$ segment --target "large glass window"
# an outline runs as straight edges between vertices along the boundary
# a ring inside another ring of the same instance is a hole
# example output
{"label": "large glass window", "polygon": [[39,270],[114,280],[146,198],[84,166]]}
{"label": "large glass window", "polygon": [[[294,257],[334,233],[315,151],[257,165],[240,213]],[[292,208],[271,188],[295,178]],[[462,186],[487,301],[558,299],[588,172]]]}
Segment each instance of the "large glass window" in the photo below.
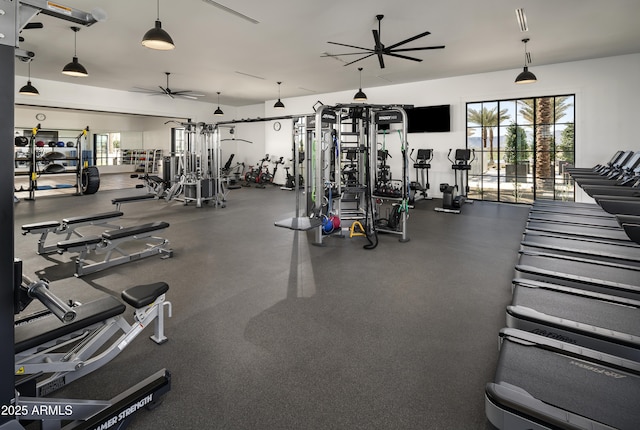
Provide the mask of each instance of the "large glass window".
{"label": "large glass window", "polygon": [[575,116],[575,95],[562,95],[521,99],[499,100],[467,103],[467,148],[474,149],[476,155],[469,177],[469,199],[522,203],[531,203],[534,199],[574,200],[574,186],[565,169],[573,165],[575,146],[574,132]]}

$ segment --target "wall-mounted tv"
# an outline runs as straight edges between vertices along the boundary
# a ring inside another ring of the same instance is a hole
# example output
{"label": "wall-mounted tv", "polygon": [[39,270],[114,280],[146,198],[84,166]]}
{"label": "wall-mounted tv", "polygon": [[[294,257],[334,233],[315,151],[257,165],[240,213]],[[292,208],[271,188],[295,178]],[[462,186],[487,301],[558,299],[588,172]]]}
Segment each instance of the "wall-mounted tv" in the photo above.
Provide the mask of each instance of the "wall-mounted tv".
{"label": "wall-mounted tv", "polygon": [[415,107],[407,110],[408,122],[408,133],[451,132],[450,119],[450,105],[439,105],[437,106],[433,106]]}

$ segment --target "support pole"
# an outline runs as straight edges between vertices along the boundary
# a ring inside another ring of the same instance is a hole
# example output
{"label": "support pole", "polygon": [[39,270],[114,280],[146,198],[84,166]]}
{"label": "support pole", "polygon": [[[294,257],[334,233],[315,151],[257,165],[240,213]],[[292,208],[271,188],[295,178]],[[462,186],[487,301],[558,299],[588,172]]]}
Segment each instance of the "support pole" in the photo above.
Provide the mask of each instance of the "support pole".
{"label": "support pole", "polygon": [[[13,295],[14,277],[13,272],[14,250],[14,212],[13,208],[14,188],[14,161],[13,147],[15,90],[15,57],[18,46],[18,29],[23,27],[33,15],[33,9],[40,9],[44,14],[85,25],[90,25],[96,22],[92,15],[72,8],[67,8],[61,13],[45,6],[51,3],[44,0],[25,0],[21,2],[14,0],[0,0],[0,143],[0,217],[0,238],[3,244],[0,248],[0,406],[9,406],[15,404],[14,367],[14,322]],[[0,415],[0,430],[22,428],[12,415]],[[25,12],[20,12],[24,2]]]}
{"label": "support pole", "polygon": [[[14,352],[14,324],[13,294],[14,278],[13,272],[14,250],[14,215],[13,211],[14,183],[13,147],[15,88],[15,45],[17,2],[0,0],[0,32],[6,36],[0,40],[0,110],[0,179],[0,239],[3,243],[0,249],[0,406],[8,406],[15,403],[14,371],[15,359]],[[0,414],[0,428],[10,428],[12,421],[15,429],[15,416]]]}

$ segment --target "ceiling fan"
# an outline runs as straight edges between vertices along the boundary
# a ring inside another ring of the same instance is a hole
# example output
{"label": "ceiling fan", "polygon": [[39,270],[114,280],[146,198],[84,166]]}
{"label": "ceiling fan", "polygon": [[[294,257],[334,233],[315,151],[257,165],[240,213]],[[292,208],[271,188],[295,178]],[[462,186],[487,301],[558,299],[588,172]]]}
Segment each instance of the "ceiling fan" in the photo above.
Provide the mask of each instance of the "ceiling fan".
{"label": "ceiling fan", "polygon": [[192,90],[186,90],[174,91],[170,89],[169,84],[169,80],[170,72],[165,72],[166,76],[166,87],[159,86],[160,90],[148,89],[137,87],[135,92],[140,92],[147,93],[150,95],[165,95],[171,98],[179,97],[191,99],[196,99],[205,96],[205,94],[197,94],[192,92]]}
{"label": "ceiling fan", "polygon": [[422,59],[411,57],[406,55],[398,54],[400,52],[406,52],[423,50],[442,49],[446,46],[436,46],[409,48],[397,48],[403,45],[431,34],[429,31],[414,36],[389,46],[385,46],[381,41],[381,22],[384,16],[380,14],[375,16],[378,21],[378,29],[372,29],[375,44],[373,49],[340,43],[334,42],[328,42],[328,43],[362,50],[364,52],[359,52],[340,54],[327,54],[322,57],[335,57],[345,55],[365,55],[344,65],[346,66],[370,57],[376,54],[381,68],[385,68],[383,55],[387,55],[412,61],[421,62]]}

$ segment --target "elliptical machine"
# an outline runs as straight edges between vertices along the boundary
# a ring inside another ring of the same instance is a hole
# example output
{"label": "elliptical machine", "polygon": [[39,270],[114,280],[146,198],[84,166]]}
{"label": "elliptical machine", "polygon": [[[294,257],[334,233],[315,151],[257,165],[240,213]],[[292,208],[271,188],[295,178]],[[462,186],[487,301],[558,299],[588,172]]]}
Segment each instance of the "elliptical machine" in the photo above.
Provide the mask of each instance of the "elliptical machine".
{"label": "elliptical machine", "polygon": [[[433,149],[418,149],[417,154],[415,159],[412,159],[414,162],[413,166],[416,171],[416,181],[411,181],[411,189],[415,194],[410,197],[410,205],[417,200],[429,200],[433,198],[427,194],[430,188],[429,177],[429,170],[431,167],[431,162],[433,158]],[[410,159],[412,154],[414,149],[411,150]]]}
{"label": "elliptical machine", "polygon": [[[471,164],[475,159],[475,150],[471,149],[456,149],[454,160],[450,158],[452,150],[450,148],[447,157],[452,164],[452,168],[454,171],[454,177],[455,183],[453,186],[446,183],[440,183],[440,190],[443,194],[443,202],[442,207],[436,207],[434,211],[460,214],[462,205],[466,203],[474,203],[467,198],[469,188],[468,185],[468,173],[471,168]],[[460,189],[458,183],[458,176],[460,176]],[[460,194],[456,195],[459,190]]]}

